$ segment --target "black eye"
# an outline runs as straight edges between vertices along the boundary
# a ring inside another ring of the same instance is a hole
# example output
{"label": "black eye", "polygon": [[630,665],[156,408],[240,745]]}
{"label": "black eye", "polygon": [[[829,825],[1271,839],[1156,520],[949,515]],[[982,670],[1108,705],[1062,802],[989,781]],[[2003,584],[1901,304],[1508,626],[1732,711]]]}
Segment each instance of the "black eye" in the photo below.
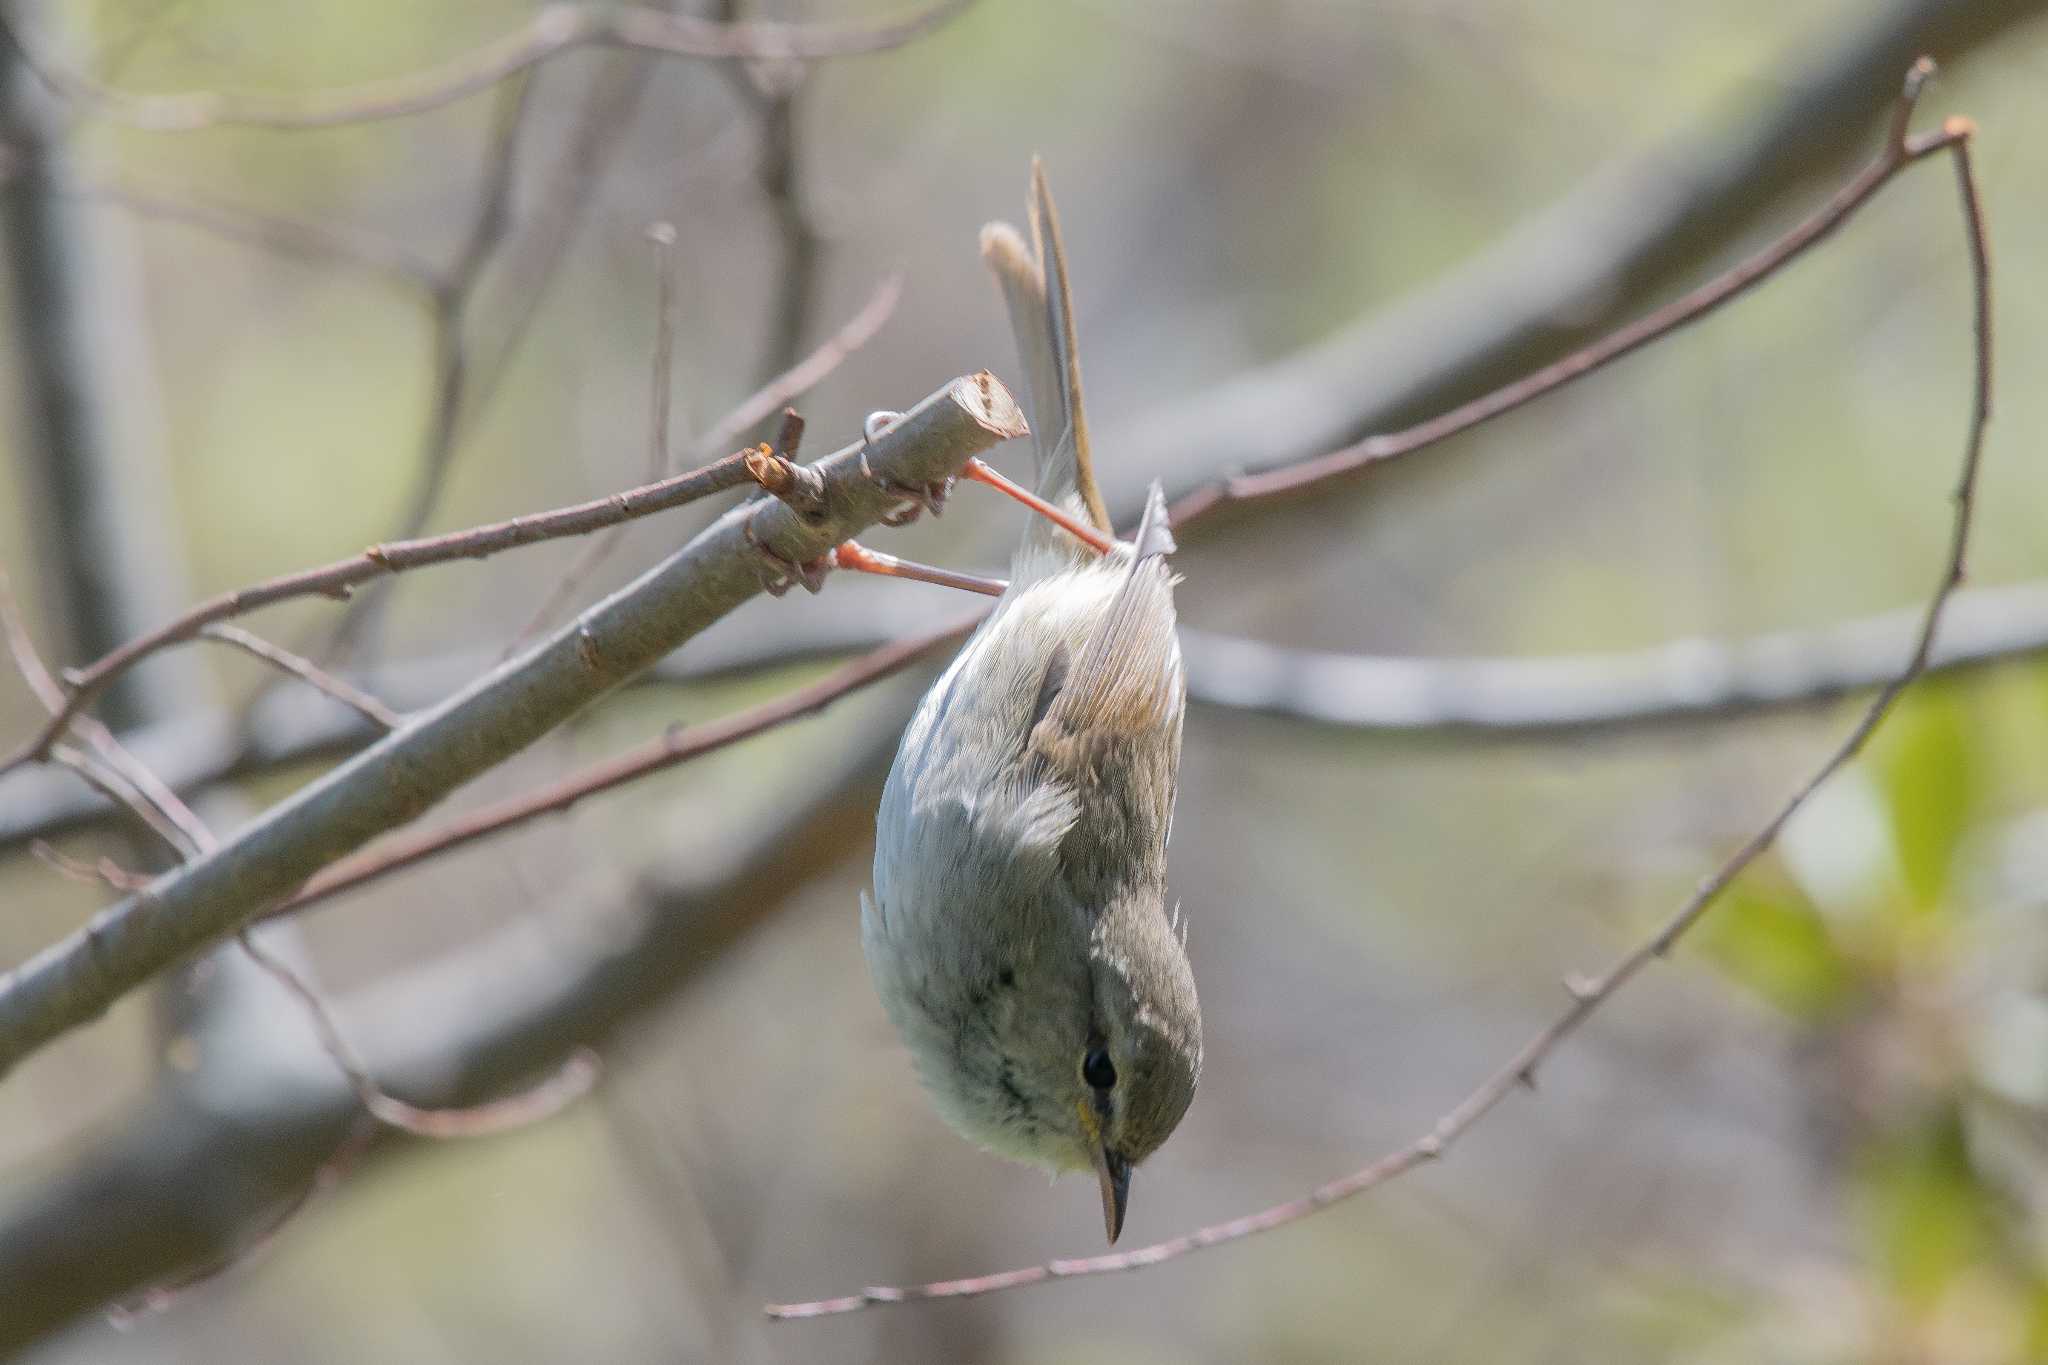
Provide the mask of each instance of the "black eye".
{"label": "black eye", "polygon": [[1108,1090],[1116,1085],[1117,1073],[1114,1065],[1105,1049],[1096,1048],[1089,1051],[1084,1060],[1082,1071],[1084,1081],[1095,1090]]}

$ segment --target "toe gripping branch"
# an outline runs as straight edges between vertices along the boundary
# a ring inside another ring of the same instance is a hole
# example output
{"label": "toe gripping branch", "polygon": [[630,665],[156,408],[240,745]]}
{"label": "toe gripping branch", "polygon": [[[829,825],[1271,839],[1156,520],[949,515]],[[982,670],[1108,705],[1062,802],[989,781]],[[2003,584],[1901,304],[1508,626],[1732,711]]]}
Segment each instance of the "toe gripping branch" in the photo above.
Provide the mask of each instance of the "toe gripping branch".
{"label": "toe gripping branch", "polygon": [[[763,588],[778,598],[797,585],[815,595],[833,568],[913,580],[998,597],[1007,587],[1004,581],[934,567],[871,550],[850,539],[811,561],[798,564],[755,538],[750,520],[744,528],[745,539],[765,561]],[[805,425],[795,410],[786,410],[775,446],[764,444],[746,453],[745,464],[751,479],[810,523],[824,517],[826,496],[822,476],[794,459]],[[1115,543],[1110,536],[1021,487],[976,457],[965,464],[961,476],[993,488],[1057,524],[1099,552],[1107,554]],[[902,503],[879,520],[891,527],[908,525],[925,512],[940,516],[951,488],[951,479],[927,485],[905,485],[876,474],[868,463],[864,446],[859,462],[863,476]],[[872,442],[902,417],[900,413],[880,411],[869,414],[862,425],[864,442]]]}

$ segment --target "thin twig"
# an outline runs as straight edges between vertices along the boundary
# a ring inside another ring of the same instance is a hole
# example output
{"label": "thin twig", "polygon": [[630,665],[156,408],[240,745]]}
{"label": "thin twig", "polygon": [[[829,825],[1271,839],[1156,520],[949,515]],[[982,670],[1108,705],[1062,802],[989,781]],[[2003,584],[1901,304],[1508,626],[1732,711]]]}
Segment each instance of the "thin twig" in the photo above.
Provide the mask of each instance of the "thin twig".
{"label": "thin twig", "polygon": [[943,644],[964,637],[974,623],[971,619],[922,636],[887,644],[837,668],[815,682],[729,716],[697,726],[671,728],[661,736],[527,794],[480,808],[439,829],[404,833],[335,864],[313,877],[298,894],[263,917],[292,914],[435,856],[513,828],[544,815],[565,811],[584,799],[729,746],[773,728],[819,712],[847,694],[896,674]]}
{"label": "thin twig", "polygon": [[195,636],[205,626],[282,600],[315,594],[344,600],[355,585],[386,575],[461,559],[475,559],[545,540],[577,535],[679,506],[749,482],[742,454],[736,454],[693,471],[595,500],[432,537],[375,545],[356,556],[268,580],[212,598],[65,677],[68,689],[62,706],[37,734],[0,764],[0,773],[46,754],[49,745],[115,677],[155,651]]}
{"label": "thin twig", "polygon": [[[447,271],[436,279],[430,295],[430,401],[422,438],[415,486],[393,538],[405,541],[420,536],[432,520],[453,468],[472,385],[472,358],[468,335],[470,318],[480,279],[510,230],[521,131],[525,126],[533,84],[530,72],[522,72],[500,85],[486,144],[471,227]],[[338,659],[369,650],[361,647],[383,618],[391,584],[381,582],[353,600],[327,630],[324,643],[311,651],[324,658]]]}
{"label": "thin twig", "polygon": [[212,91],[139,95],[115,89],[68,65],[18,14],[0,12],[39,77],[54,90],[104,116],[147,131],[172,132],[227,125],[275,128],[315,128],[404,117],[434,109],[477,93],[567,51],[590,45],[632,49],[666,56],[728,61],[811,61],[883,51],[911,41],[963,11],[973,0],[945,0],[906,17],[863,24],[718,23],[631,5],[601,7],[569,3],[547,4],[518,29],[440,64],[395,77],[298,95],[230,94]]}
{"label": "thin twig", "polygon": [[[104,725],[90,718],[81,718],[75,727],[98,756],[96,760],[66,745],[52,745],[51,757],[118,805],[127,808],[183,858],[212,847],[216,841],[208,828],[147,766],[136,760]],[[0,630],[20,674],[43,707],[54,715],[61,709],[65,695],[34,645],[14,594],[10,577],[0,568]]]}
{"label": "thin twig", "polygon": [[1929,157],[1950,150],[1962,139],[1946,124],[1941,130],[1893,142],[1813,215],[1742,262],[1703,285],[1589,345],[1510,384],[1406,429],[1371,437],[1322,456],[1266,471],[1220,479],[1175,499],[1169,519],[1176,534],[1232,505],[1293,496],[1435,445],[1562,388],[1707,315],[1751,289],[1836,230],[1898,173]]}
{"label": "thin twig", "polygon": [[402,715],[372,695],[297,654],[239,627],[216,622],[201,629],[199,635],[242,651],[279,670],[304,681],[319,691],[356,712],[386,731],[398,728],[405,721]]}
{"label": "thin twig", "polygon": [[577,112],[575,123],[552,169],[538,181],[526,230],[507,249],[502,273],[508,282],[501,293],[511,298],[508,315],[498,321],[495,336],[483,338],[468,389],[467,411],[457,421],[462,432],[474,430],[476,415],[489,405],[532,329],[549,288],[592,206],[598,202],[601,179],[628,140],[626,133],[647,86],[654,60],[627,52],[622,69],[614,73],[609,63],[598,71]]}
{"label": "thin twig", "polygon": [[823,381],[849,356],[873,337],[891,316],[901,296],[903,277],[898,272],[883,279],[862,306],[833,335],[790,368],[771,379],[712,426],[694,443],[696,452],[724,449]]}
{"label": "thin twig", "polygon": [[673,379],[673,356],[676,327],[674,312],[676,231],[672,223],[658,222],[649,227],[646,234],[653,251],[656,286],[655,340],[649,383],[649,446],[645,478],[651,481],[672,470],[669,437]]}
{"label": "thin twig", "polygon": [[280,1232],[317,1199],[332,1190],[364,1157],[381,1129],[376,1123],[358,1115],[327,1159],[315,1170],[312,1177],[290,1198],[284,1201],[254,1233],[235,1248],[203,1265],[148,1287],[131,1299],[109,1306],[105,1311],[108,1322],[117,1328],[125,1328],[141,1315],[164,1312],[191,1291],[253,1261],[272,1245]]}
{"label": "thin twig", "polygon": [[[773,217],[780,248],[775,271],[776,295],[757,373],[771,374],[788,369],[795,361],[813,308],[820,265],[820,236],[804,206],[797,129],[797,100],[807,84],[808,71],[800,63],[725,63],[718,69],[754,116],[760,146],[754,174]],[[719,0],[711,16],[724,24],[742,21],[742,0]]]}
{"label": "thin twig", "polygon": [[434,264],[402,244],[345,229],[328,222],[196,197],[184,191],[174,195],[136,185],[105,181],[83,184],[77,192],[87,200],[116,205],[144,218],[185,224],[222,238],[305,260],[344,263],[385,278],[426,300],[440,288],[441,274]]}
{"label": "thin twig", "polygon": [[416,538],[432,518],[453,460],[470,377],[470,359],[465,332],[478,281],[510,229],[520,138],[530,104],[531,80],[524,74],[501,87],[488,138],[472,227],[449,269],[436,285],[433,324],[433,397],[422,454],[419,481],[396,539]]}
{"label": "thin twig", "polygon": [[[673,354],[675,335],[674,290],[676,230],[671,223],[658,222],[649,226],[647,236],[653,247],[656,282],[656,322],[649,396],[649,447],[644,478],[652,482],[672,469],[669,435],[673,379]],[[586,544],[539,606],[505,646],[500,659],[509,658],[569,600],[575,596],[588,576],[615,550],[624,537],[624,527],[612,527]]]}
{"label": "thin twig", "polygon": [[49,761],[71,772],[118,808],[127,812],[183,858],[197,851],[196,842],[108,764],[73,746],[60,743],[52,747]]}
{"label": "thin twig", "polygon": [[125,894],[136,891],[147,884],[149,877],[122,867],[111,858],[104,855],[91,863],[70,857],[42,839],[31,841],[29,849],[32,856],[70,880],[111,888]]}
{"label": "thin twig", "polygon": [[1953,63],[1987,51],[2043,13],[2043,0],[1887,0],[1848,7],[1754,68],[1774,89],[1763,103],[1741,98],[1646,146],[1630,131],[1612,140],[1637,146],[1597,165],[1541,212],[1525,216],[1453,269],[1341,323],[1321,339],[1145,408],[1117,425],[1113,440],[1122,493],[1132,511],[1151,471],[1167,472],[1169,499],[1219,475],[1281,467],[1446,410],[1573,351],[1697,282],[1703,261],[1731,260],[1808,207],[1817,187],[1836,183],[1874,147],[1895,102],[1895,75],[1926,51]]}
{"label": "thin twig", "polygon": [[574,1050],[558,1069],[535,1085],[516,1094],[472,1106],[424,1109],[387,1094],[369,1073],[317,991],[280,957],[257,945],[246,930],[236,935],[240,947],[254,962],[298,1000],[318,1034],[323,1051],[338,1064],[363,1108],[384,1125],[422,1138],[447,1139],[490,1136],[550,1118],[592,1088],[600,1068],[595,1054],[586,1049]]}
{"label": "thin twig", "polygon": [[[1136,1270],[1294,1223],[1442,1157],[1456,1141],[1518,1088],[1533,1086],[1537,1071],[1587,1018],[1652,961],[1664,957],[1740,873],[1771,847],[1781,830],[1817,789],[1858,754],[1903,693],[1927,666],[1945,606],[1964,576],[1983,441],[1991,410],[1992,360],[1990,269],[1985,225],[1971,165],[1969,141],[1974,129],[1967,119],[1950,118],[1937,136],[1954,161],[1970,258],[1975,332],[1975,378],[1955,500],[1951,541],[1939,581],[1927,604],[1913,653],[1832,753],[1759,830],[1724,860],[1656,931],[1594,980],[1568,979],[1569,1006],[1422,1136],[1365,1167],[1289,1202],[1143,1248],[1103,1256],[1057,1261],[987,1276],[898,1287],[871,1287],[841,1298],[767,1306],[770,1317],[805,1318],[854,1311],[868,1306],[938,1298],[968,1297],[1050,1281]],[[1895,121],[1887,156],[1904,159],[1927,140],[1906,141],[1903,117]],[[1932,67],[1924,58],[1908,77],[1901,103],[1908,113]]]}

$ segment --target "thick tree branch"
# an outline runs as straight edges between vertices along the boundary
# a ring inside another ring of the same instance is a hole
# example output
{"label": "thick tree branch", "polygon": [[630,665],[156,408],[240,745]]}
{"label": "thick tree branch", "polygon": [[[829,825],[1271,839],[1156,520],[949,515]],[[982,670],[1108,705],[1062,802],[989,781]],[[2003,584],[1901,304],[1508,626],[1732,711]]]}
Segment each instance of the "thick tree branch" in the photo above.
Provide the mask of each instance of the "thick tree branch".
{"label": "thick tree branch", "polygon": [[[235,930],[332,861],[418,815],[463,782],[528,745],[588,703],[644,669],[763,588],[761,545],[790,561],[805,562],[877,521],[900,502],[900,496],[862,473],[862,448],[854,445],[820,462],[833,509],[810,526],[781,504],[765,499],[743,503],[709,526],[680,551],[534,648],[279,804],[219,848],[94,917],[86,926],[0,978],[0,1074],[48,1040],[102,1013],[115,999],[194,950]],[[866,449],[866,463],[880,479],[916,486],[950,477],[965,459],[1024,430],[1015,402],[993,377],[983,374],[955,381],[920,404]]]}
{"label": "thick tree branch", "polygon": [[[424,1104],[461,1105],[501,1092],[563,1063],[669,999],[802,886],[853,852],[870,836],[872,803],[915,689],[902,689],[851,748],[827,751],[786,802],[786,819],[736,821],[731,837],[712,841],[717,853],[664,858],[629,876],[599,870],[582,892],[561,898],[566,932],[550,936],[551,952],[536,956],[527,925],[388,979],[335,1005],[358,1047],[390,1088]],[[230,1031],[209,1027],[191,1041],[206,1064],[188,1083],[161,1087],[135,1110],[117,1116],[42,1180],[11,1171],[0,1191],[0,1355],[10,1355],[66,1323],[202,1266],[237,1259],[251,1236],[301,1199],[360,1114],[355,1096],[310,1035],[292,1027]],[[279,986],[257,976],[237,988],[265,997],[258,1010],[273,1019],[296,1017]]]}

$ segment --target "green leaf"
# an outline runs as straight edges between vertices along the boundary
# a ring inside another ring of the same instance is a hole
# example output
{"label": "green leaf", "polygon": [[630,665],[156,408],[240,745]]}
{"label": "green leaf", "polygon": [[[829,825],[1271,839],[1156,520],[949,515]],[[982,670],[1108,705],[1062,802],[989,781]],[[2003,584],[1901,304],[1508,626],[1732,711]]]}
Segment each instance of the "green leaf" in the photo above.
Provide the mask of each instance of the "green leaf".
{"label": "green leaf", "polygon": [[1951,1108],[1927,1123],[1886,1134],[1866,1156],[1860,1174],[1861,1213],[1882,1273],[1903,1298],[1924,1304],[1934,1301],[1960,1272],[2001,1260],[1999,1200],[1983,1185],[1969,1160],[1960,1116]]}
{"label": "green leaf", "polygon": [[1935,912],[1946,904],[1956,851],[1973,821],[1981,790],[1981,771],[1967,694],[1952,682],[1924,683],[1904,700],[1880,734],[1873,765],[1893,824],[1894,840],[1911,908],[1923,913]]}
{"label": "green leaf", "polygon": [[1699,927],[1700,946],[1723,970],[1776,1007],[1802,1020],[1816,1020],[1839,1006],[1856,984],[1857,968],[1839,949],[1824,917],[1785,878],[1762,873],[1741,877]]}

